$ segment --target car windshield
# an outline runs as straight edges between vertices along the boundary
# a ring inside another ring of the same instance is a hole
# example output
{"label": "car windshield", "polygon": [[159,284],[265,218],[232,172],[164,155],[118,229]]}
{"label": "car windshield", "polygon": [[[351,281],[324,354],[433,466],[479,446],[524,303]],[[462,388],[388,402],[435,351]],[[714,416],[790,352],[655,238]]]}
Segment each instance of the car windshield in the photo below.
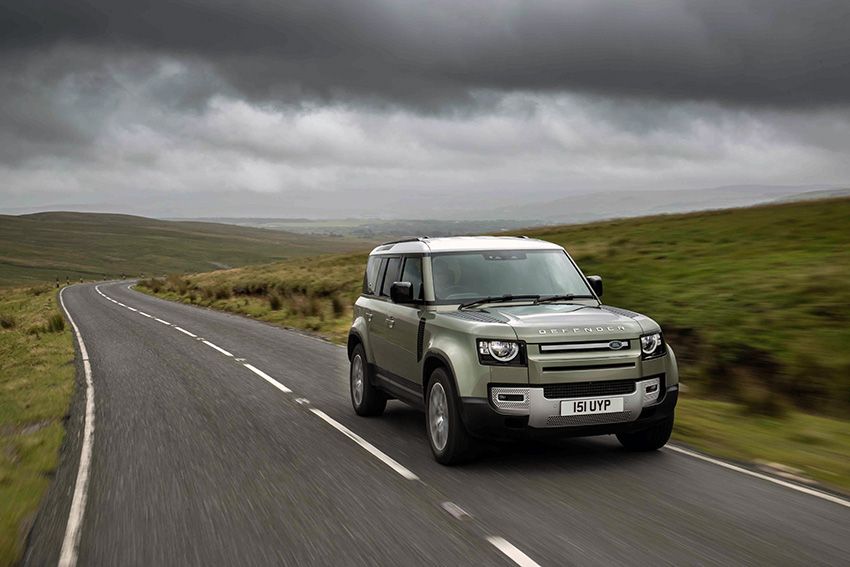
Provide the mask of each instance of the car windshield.
{"label": "car windshield", "polygon": [[591,290],[579,272],[562,250],[542,250],[522,251],[512,250],[437,254],[432,255],[432,271],[436,301],[445,303],[473,301],[477,299],[507,295],[537,295],[541,296],[564,295],[591,296]]}

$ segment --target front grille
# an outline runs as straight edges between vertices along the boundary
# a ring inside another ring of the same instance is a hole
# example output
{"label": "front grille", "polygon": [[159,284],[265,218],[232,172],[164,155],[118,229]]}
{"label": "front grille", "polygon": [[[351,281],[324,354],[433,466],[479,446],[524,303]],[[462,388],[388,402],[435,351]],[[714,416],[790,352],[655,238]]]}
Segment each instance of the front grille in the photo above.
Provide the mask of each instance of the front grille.
{"label": "front grille", "polygon": [[632,411],[628,410],[622,412],[592,415],[556,416],[551,416],[547,418],[546,423],[549,426],[568,426],[591,425],[611,423],[615,423],[631,421],[632,417]]}
{"label": "front grille", "polygon": [[551,384],[547,384],[543,386],[544,390],[544,397],[556,399],[563,398],[572,398],[602,396],[624,395],[633,393],[635,389],[636,380],[632,379],[626,380],[617,380]]}
{"label": "front grille", "polygon": [[630,362],[628,363],[612,363],[606,364],[584,365],[561,366],[549,367],[543,367],[542,372],[563,372],[578,371],[601,370],[615,369],[634,368],[636,363]]}

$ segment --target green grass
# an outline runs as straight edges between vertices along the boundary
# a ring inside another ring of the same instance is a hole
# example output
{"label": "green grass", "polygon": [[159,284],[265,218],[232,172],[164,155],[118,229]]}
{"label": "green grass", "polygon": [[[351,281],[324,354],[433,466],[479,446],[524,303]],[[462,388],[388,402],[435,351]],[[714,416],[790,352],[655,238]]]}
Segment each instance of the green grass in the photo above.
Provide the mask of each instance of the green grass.
{"label": "green grass", "polygon": [[326,253],[343,252],[368,247],[367,241],[326,236],[302,235],[279,231],[210,223],[165,221],[125,215],[56,212],[17,216],[0,216],[0,286],[44,281],[113,278],[123,273],[132,276],[209,270]]}
{"label": "green grass", "polygon": [[75,369],[73,364],[74,354],[71,335],[60,314],[55,289],[44,286],[27,289],[0,289],[0,319],[8,323],[0,326],[0,565],[12,565],[19,559],[29,527],[57,466],[59,449],[64,436],[63,418],[67,414],[74,383]]}
{"label": "green grass", "polygon": [[778,414],[791,405],[812,412],[844,416],[850,406],[850,199],[766,206],[726,211],[655,217],[537,230],[526,234],[565,245],[586,273],[604,275],[606,303],[638,310],[659,321],[680,359],[682,378],[701,393],[730,398],[760,412]]}
{"label": "green grass", "polygon": [[[587,274],[604,275],[606,303],[640,311],[658,320],[678,355],[682,381],[690,387],[679,414],[678,438],[714,453],[742,460],[772,460],[799,468],[815,478],[846,489],[850,486],[848,422],[843,419],[850,407],[850,198],[709,212],[650,217],[521,231],[528,235],[565,245]],[[284,261],[266,265],[181,276],[150,282],[147,291],[171,299],[244,314],[280,325],[309,330],[339,342],[344,341],[351,319],[350,307],[360,290],[366,253]]]}
{"label": "green grass", "polygon": [[798,475],[850,493],[850,424],[844,420],[792,411],[779,418],[753,414],[736,404],[719,401],[694,398],[685,393],[679,400],[673,438],[707,453],[745,463],[761,461],[789,466],[800,471]]}

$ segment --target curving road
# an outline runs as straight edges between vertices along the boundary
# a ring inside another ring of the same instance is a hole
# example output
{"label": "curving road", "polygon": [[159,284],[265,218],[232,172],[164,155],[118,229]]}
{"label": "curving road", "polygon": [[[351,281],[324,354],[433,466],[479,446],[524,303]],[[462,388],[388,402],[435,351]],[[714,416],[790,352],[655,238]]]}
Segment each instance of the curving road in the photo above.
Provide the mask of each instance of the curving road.
{"label": "curving road", "polygon": [[[349,406],[345,349],[316,339],[237,316],[167,302],[129,290],[126,282],[69,287],[62,294],[87,348],[94,391],[94,430],[78,543],[64,559],[69,565],[348,565],[536,565],[687,564],[837,565],[850,563],[850,508],[846,501],[807,493],[669,449],[652,454],[630,454],[608,438],[489,448],[480,460],[460,468],[445,468],[433,462],[424,433],[422,414],[393,401],[382,418],[357,418]],[[31,535],[24,564],[49,565],[58,563],[76,489],[86,407],[84,386],[74,400],[62,463]]]}

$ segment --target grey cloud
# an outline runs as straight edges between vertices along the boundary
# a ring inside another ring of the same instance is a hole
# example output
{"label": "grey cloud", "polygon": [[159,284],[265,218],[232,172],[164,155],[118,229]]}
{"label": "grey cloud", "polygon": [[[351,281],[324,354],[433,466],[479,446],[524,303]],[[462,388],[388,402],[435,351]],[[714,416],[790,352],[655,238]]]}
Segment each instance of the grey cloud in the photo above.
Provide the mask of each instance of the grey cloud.
{"label": "grey cloud", "polygon": [[0,44],[6,53],[64,44],[92,46],[115,53],[139,49],[157,56],[202,59],[243,95],[258,100],[292,103],[306,99],[390,103],[434,110],[477,102],[469,98],[476,91],[565,91],[654,99],[716,101],[726,104],[791,107],[847,104],[850,99],[850,37],[846,32],[850,3],[840,0],[801,2],[793,0],[661,0],[604,2],[590,1],[454,0],[450,1],[340,0],[272,3],[259,0],[191,2],[185,0],[138,3],[119,0],[75,2],[6,2],[0,11]]}

